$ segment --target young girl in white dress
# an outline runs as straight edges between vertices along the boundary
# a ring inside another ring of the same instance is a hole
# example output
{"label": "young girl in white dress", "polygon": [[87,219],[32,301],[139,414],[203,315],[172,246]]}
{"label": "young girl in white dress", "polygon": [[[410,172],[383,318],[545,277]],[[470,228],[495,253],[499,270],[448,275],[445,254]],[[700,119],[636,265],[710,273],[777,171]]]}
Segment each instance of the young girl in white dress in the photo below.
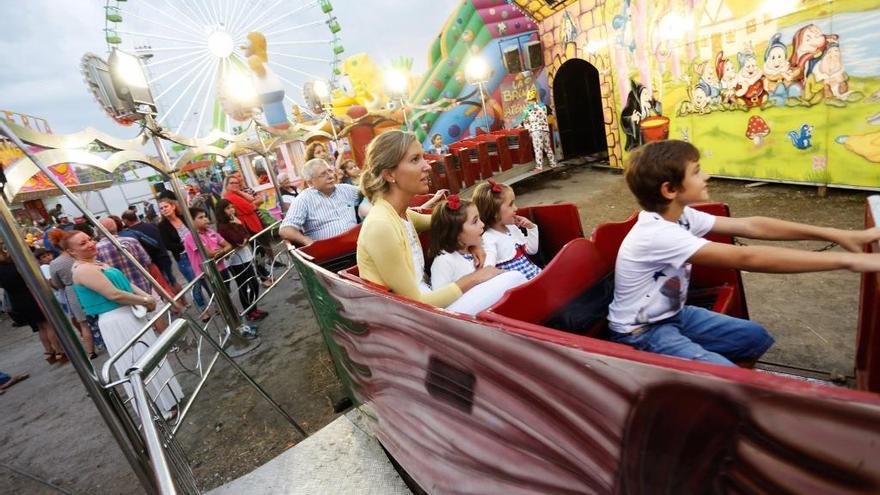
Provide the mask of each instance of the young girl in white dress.
{"label": "young girl in white dress", "polygon": [[[474,204],[460,199],[457,195],[452,195],[434,210],[431,221],[431,244],[429,255],[433,259],[430,270],[431,287],[443,287],[476,270],[476,261],[472,251],[479,249],[484,225]],[[526,281],[525,277],[517,271],[507,271],[469,290],[447,308],[452,311],[473,315],[491,306],[501,298],[506,291]]]}
{"label": "young girl in white dress", "polygon": [[[528,258],[538,252],[539,244],[539,236],[538,227],[531,221],[521,216],[516,215],[515,193],[510,186],[496,183],[492,178],[476,186],[473,193],[473,201],[479,211],[480,217],[486,228],[482,238],[486,256],[484,265],[520,272],[529,280],[535,277],[542,270]],[[527,229],[525,236],[519,228]]]}

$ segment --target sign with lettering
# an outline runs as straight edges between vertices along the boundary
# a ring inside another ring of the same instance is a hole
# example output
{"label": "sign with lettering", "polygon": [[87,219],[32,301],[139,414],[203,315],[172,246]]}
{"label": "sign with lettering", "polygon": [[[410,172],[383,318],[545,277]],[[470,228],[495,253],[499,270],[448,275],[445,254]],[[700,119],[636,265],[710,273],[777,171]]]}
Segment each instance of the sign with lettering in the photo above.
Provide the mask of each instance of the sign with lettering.
{"label": "sign with lettering", "polygon": [[533,74],[529,73],[504,76],[505,77],[501,84],[500,91],[503,113],[503,119],[505,128],[510,129],[519,126],[523,118],[523,112],[528,104],[527,95],[529,90],[535,87],[535,79]]}

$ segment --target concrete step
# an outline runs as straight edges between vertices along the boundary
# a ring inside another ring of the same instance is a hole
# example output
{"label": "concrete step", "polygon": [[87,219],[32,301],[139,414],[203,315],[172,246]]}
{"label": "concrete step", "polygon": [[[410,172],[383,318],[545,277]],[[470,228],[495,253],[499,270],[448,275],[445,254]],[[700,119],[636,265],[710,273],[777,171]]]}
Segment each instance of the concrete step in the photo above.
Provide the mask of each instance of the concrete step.
{"label": "concrete step", "polygon": [[285,452],[248,474],[211,491],[209,495],[269,494],[312,495],[338,493],[348,493],[384,495],[407,495],[411,493],[399,476],[383,451],[377,440],[370,434],[366,419],[357,408],[347,413]]}

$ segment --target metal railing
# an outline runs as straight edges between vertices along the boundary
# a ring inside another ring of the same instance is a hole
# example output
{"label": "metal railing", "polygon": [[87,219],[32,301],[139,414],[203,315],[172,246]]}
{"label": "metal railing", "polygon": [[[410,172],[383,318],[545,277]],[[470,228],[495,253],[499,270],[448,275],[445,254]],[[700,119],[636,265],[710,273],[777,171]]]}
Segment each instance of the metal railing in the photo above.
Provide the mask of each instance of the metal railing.
{"label": "metal railing", "polygon": [[[120,401],[132,411],[131,419],[144,439],[156,484],[162,494],[185,493],[199,493],[187,454],[177,440],[177,435],[208,379],[218,360],[223,359],[230,365],[303,437],[308,436],[303,428],[224,350],[230,344],[230,338],[240,325],[240,320],[228,324],[221,317],[223,312],[217,310],[218,300],[214,296],[218,290],[231,291],[225,284],[222,288],[211,287],[212,294],[203,313],[208,316],[205,321],[200,321],[188,311],[172,316],[175,310],[175,303],[182,300],[205,280],[204,272],[191,281],[169,302],[160,307],[125,345],[114,353],[102,367],[100,379],[104,388],[115,391],[116,396],[128,395]],[[279,249],[278,254],[272,257],[270,267],[282,259],[288,260],[282,273],[276,278],[271,286],[263,288],[257,299],[248,306],[235,311],[241,318],[277,286],[293,267],[287,249]],[[128,354],[142,348],[136,363],[128,368],[124,376],[114,376],[116,364]],[[196,380],[191,392],[178,397],[175,392],[177,377],[194,376]],[[163,318],[173,318],[172,324],[151,343],[148,335]],[[280,223],[276,223],[248,239],[248,246],[256,246],[264,235],[270,237]],[[156,403],[167,392],[174,396],[176,414],[169,414],[169,408]],[[221,258],[205,260],[202,266],[219,264],[233,253],[228,253]],[[250,262],[255,273],[259,258],[255,255]],[[161,376],[165,377],[163,382],[150,387],[151,382]]]}
{"label": "metal railing", "polygon": [[[119,350],[115,350],[98,374],[84,352],[70,321],[63,312],[24,241],[7,202],[6,177],[0,174],[0,234],[22,276],[49,322],[55,328],[63,347],[90,396],[145,490],[150,493],[198,492],[185,452],[177,442],[176,436],[219,359],[223,359],[303,437],[306,431],[230,356],[233,350],[252,347],[240,336],[241,314],[232,304],[227,287],[217,271],[216,261],[208,258],[187,209],[182,209],[182,219],[193,235],[196,246],[202,256],[204,273],[190,282],[177,294],[169,294],[96,218],[41,160],[42,155],[53,164],[57,162],[79,162],[108,167],[126,157],[146,162],[168,177],[178,198],[183,197],[178,164],[172,164],[161,142],[166,133],[148,118],[143,133],[133,140],[123,141],[89,130],[79,134],[57,137],[17,129],[28,138],[27,144],[0,118],[0,133],[22,151],[29,163],[18,167],[24,169],[31,165],[46,176],[149,282],[164,302]],[[202,322],[178,306],[203,282],[211,289],[207,309],[208,321]],[[79,149],[88,140],[97,141],[118,152],[105,161]],[[205,138],[203,144],[192,139],[190,154],[211,153],[227,156],[232,148],[221,149],[204,144],[213,140]],[[190,394],[176,393],[177,376],[195,375],[196,381]],[[137,150],[148,139],[152,139],[160,156],[159,162]],[[155,400],[168,390],[172,390],[173,407],[158,408]],[[259,296],[261,300],[291,270],[290,261],[278,279]],[[174,320],[162,333],[155,335],[156,324],[163,320]],[[254,244],[260,235],[270,238],[278,222],[250,240]],[[117,365],[130,355],[133,363],[120,374]],[[51,152],[34,153],[29,144],[49,148]],[[165,416],[169,409],[176,409],[176,417]],[[287,250],[281,248],[273,263]],[[240,136],[229,136],[226,140],[241,140]],[[215,310],[219,310],[220,319],[214,317]]]}

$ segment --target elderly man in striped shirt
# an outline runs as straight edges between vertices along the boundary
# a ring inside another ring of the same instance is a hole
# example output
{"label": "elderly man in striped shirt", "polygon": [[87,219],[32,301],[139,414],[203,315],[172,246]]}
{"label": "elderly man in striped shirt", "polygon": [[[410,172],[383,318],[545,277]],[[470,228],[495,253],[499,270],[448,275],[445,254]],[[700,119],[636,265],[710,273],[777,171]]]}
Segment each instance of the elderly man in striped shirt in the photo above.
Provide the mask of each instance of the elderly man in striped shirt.
{"label": "elderly man in striped shirt", "polygon": [[345,184],[337,184],[335,174],[326,161],[319,159],[312,159],[304,164],[302,172],[303,178],[310,187],[299,194],[292,202],[281,225],[279,232],[282,238],[299,246],[306,246],[317,240],[329,238],[341,234],[357,225],[356,211],[359,195],[357,187]]}

